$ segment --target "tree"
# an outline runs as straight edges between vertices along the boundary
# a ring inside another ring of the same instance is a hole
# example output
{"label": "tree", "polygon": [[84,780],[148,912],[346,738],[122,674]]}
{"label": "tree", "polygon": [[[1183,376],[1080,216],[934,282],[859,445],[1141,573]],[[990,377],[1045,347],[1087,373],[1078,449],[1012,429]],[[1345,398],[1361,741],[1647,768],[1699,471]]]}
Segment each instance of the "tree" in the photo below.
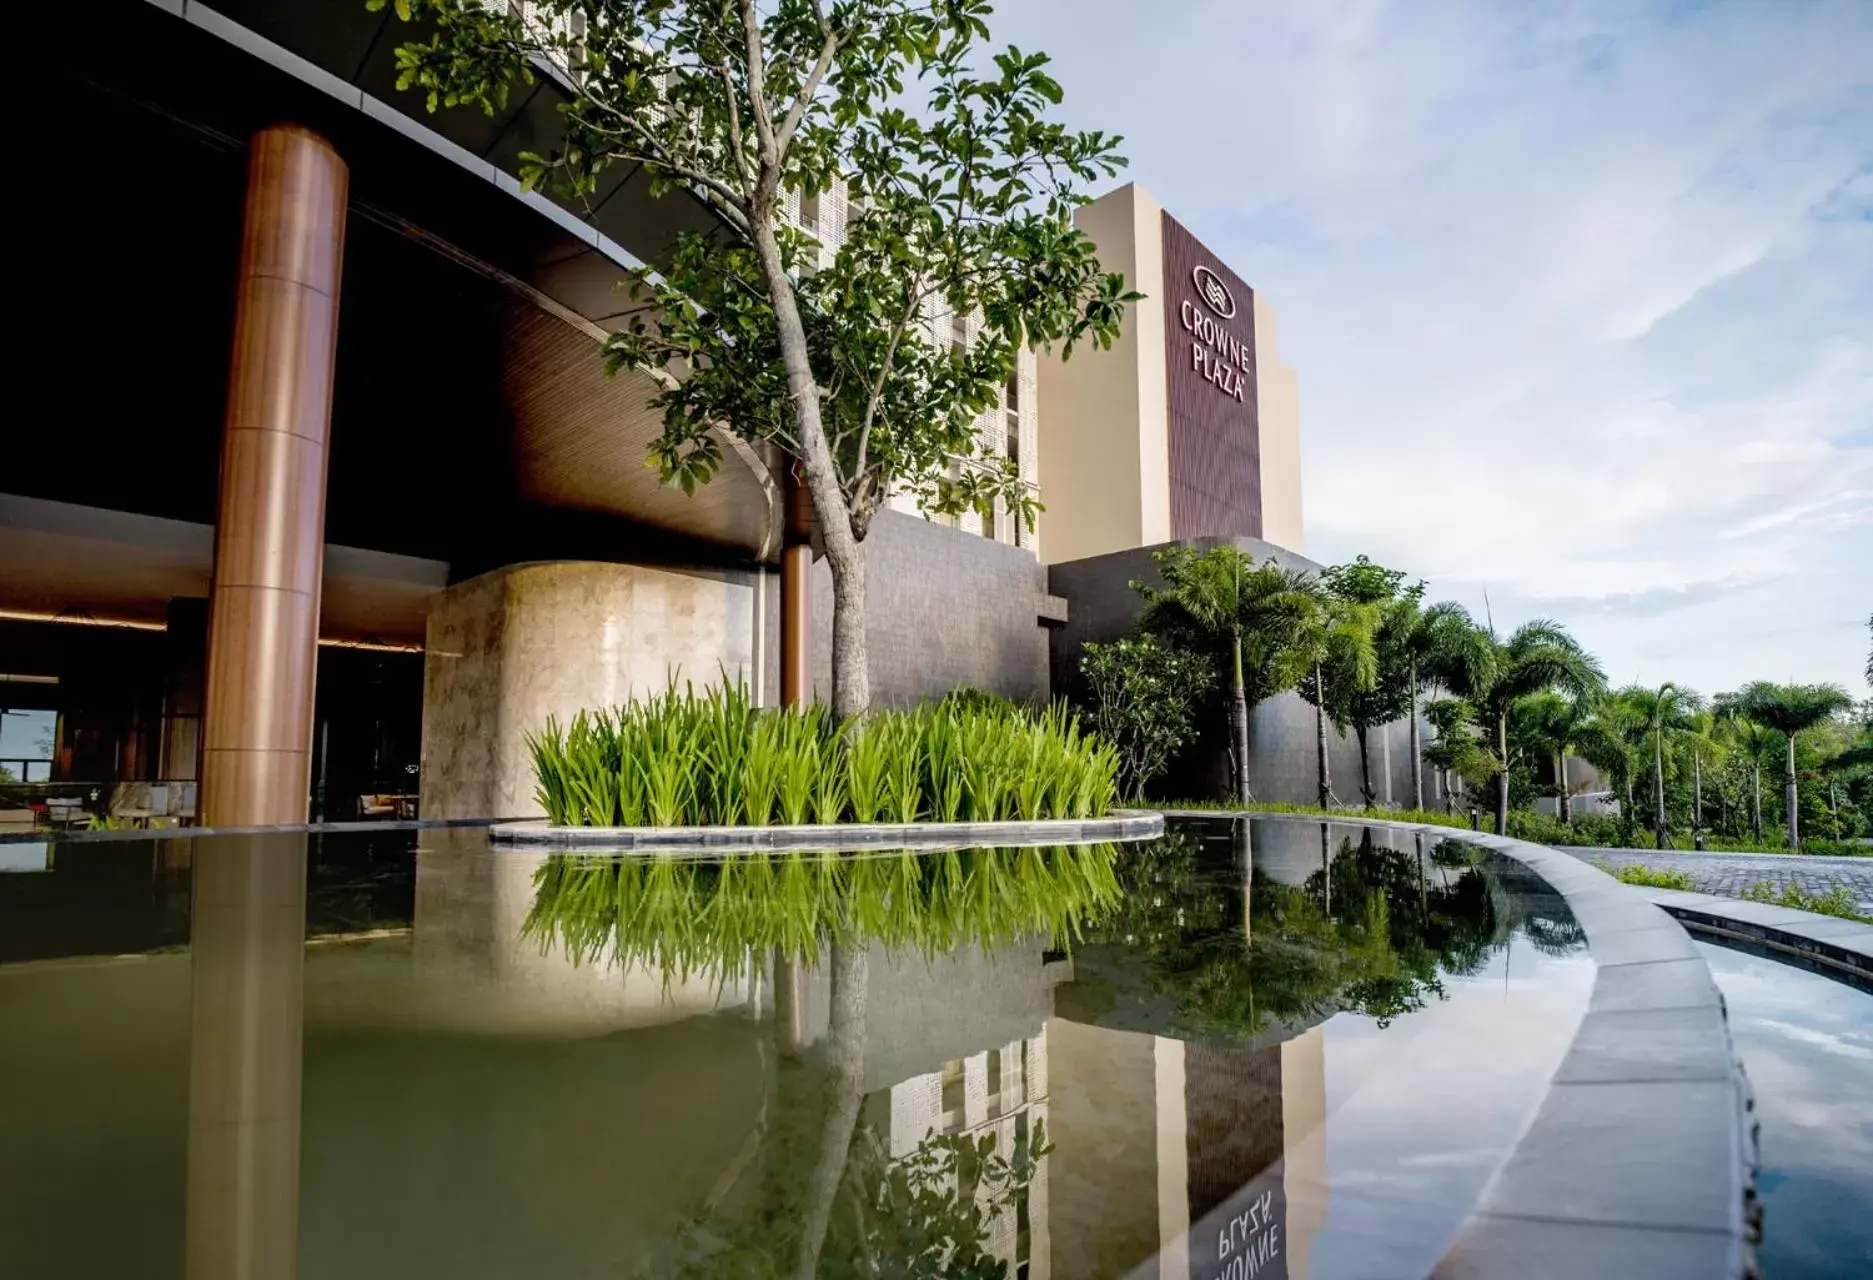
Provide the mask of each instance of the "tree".
{"label": "tree", "polygon": [[1424,748],[1425,758],[1440,770],[1446,813],[1454,808],[1455,789],[1451,785],[1453,776],[1460,782],[1493,775],[1493,759],[1479,744],[1472,727],[1475,720],[1474,708],[1460,698],[1440,698],[1427,703],[1423,711],[1435,733],[1433,741]]}
{"label": "tree", "polygon": [[1145,788],[1195,736],[1197,708],[1213,679],[1211,663],[1202,656],[1169,647],[1148,633],[1109,644],[1085,644],[1079,666],[1087,688],[1088,718],[1091,729],[1120,750],[1120,791],[1131,800],[1143,799]]}
{"label": "tree", "polygon": [[1741,690],[1730,703],[1736,713],[1785,737],[1787,752],[1787,774],[1785,788],[1788,846],[1792,851],[1800,848],[1799,796],[1796,763],[1796,739],[1799,734],[1813,728],[1854,705],[1845,691],[1832,684],[1780,684],[1756,680]]}
{"label": "tree", "polygon": [[[895,487],[936,513],[957,513],[997,499],[1030,521],[1035,501],[1013,465],[977,439],[971,424],[1005,385],[1019,345],[1110,344],[1133,293],[1099,266],[1093,245],[1070,221],[1082,185],[1117,173],[1116,137],[1068,130],[1047,117],[1062,97],[1043,56],[1011,49],[984,60],[986,0],[770,0],[540,0],[523,8],[471,0],[396,0],[398,15],[432,25],[433,37],[398,48],[399,86],[426,92],[429,107],[478,104],[491,112],[544,61],[560,71],[568,92],[562,137],[548,154],[522,153],[520,181],[589,198],[614,167],[642,166],[657,194],[686,190],[718,215],[718,232],[681,237],[665,270],[634,273],[635,293],[648,306],[603,345],[608,368],[643,367],[662,380],[663,433],[650,452],[664,479],[690,491],[720,465],[719,429],[795,458],[811,496],[834,584],[834,713],[852,716],[869,705],[863,542],[875,513]],[[790,193],[812,198],[843,181],[851,198],[845,241],[828,254],[784,216]],[[938,315],[981,319],[980,339],[962,347],[934,328]]]}
{"label": "tree", "polygon": [[1224,542],[1202,551],[1180,544],[1154,553],[1163,585],[1131,583],[1146,601],[1140,623],[1142,630],[1211,654],[1227,665],[1230,700],[1228,710],[1232,792],[1238,804],[1253,801],[1248,779],[1249,714],[1261,702],[1295,683],[1294,645],[1302,627],[1319,606],[1319,590],[1308,573],[1283,568],[1272,559],[1260,564],[1239,548]]}
{"label": "tree", "polygon": [[1620,696],[1643,718],[1646,730],[1651,738],[1654,791],[1654,823],[1656,847],[1662,850],[1669,847],[1669,818],[1665,787],[1665,742],[1668,735],[1675,739],[1692,728],[1692,717],[1702,708],[1702,700],[1693,690],[1666,681],[1656,689],[1640,686],[1631,686],[1620,691]]}
{"label": "tree", "polygon": [[1511,710],[1520,699],[1542,690],[1555,689],[1580,697],[1592,697],[1604,687],[1604,674],[1599,665],[1560,624],[1543,618],[1524,623],[1504,642],[1494,643],[1493,658],[1470,675],[1453,671],[1452,676],[1469,684],[1451,690],[1467,699],[1476,710],[1479,726],[1492,737],[1495,756],[1495,832],[1506,834],[1509,800],[1509,757],[1508,726]]}
{"label": "tree", "polygon": [[[1409,717],[1414,805],[1419,810],[1424,808],[1423,764],[1425,749],[1420,737],[1419,700],[1428,681],[1442,683],[1445,672],[1469,673],[1492,656],[1486,634],[1479,630],[1461,604],[1445,601],[1415,611],[1399,639],[1399,647],[1408,666]],[[1461,674],[1456,677],[1458,683],[1475,683]]]}
{"label": "tree", "polygon": [[1424,583],[1404,586],[1405,572],[1383,568],[1361,554],[1353,563],[1330,567],[1321,573],[1321,585],[1329,598],[1370,607],[1374,666],[1370,683],[1362,686],[1356,678],[1347,683],[1339,704],[1344,723],[1353,729],[1360,753],[1363,807],[1373,809],[1376,797],[1372,783],[1368,742],[1369,731],[1410,715],[1412,722],[1412,748],[1415,759],[1418,748],[1416,733],[1416,655],[1413,645],[1420,619]]}
{"label": "tree", "polygon": [[1774,747],[1775,732],[1748,717],[1736,694],[1720,694],[1715,701],[1714,708],[1719,735],[1749,763],[1751,789],[1750,800],[1751,826],[1755,840],[1760,844],[1764,839],[1761,797],[1762,763]]}
{"label": "tree", "polygon": [[1555,771],[1558,818],[1566,825],[1572,822],[1572,789],[1568,779],[1567,760],[1570,755],[1577,755],[1584,745],[1603,729],[1595,717],[1596,703],[1589,698],[1564,696],[1549,690],[1543,690],[1520,701],[1513,715],[1521,720],[1529,738],[1551,762]]}
{"label": "tree", "polygon": [[1297,685],[1302,697],[1315,707],[1316,754],[1319,806],[1329,808],[1338,800],[1332,791],[1326,727],[1329,718],[1342,731],[1351,722],[1356,698],[1374,688],[1378,678],[1377,638],[1383,606],[1337,595],[1328,591],[1297,632],[1292,651],[1295,667],[1307,673]]}

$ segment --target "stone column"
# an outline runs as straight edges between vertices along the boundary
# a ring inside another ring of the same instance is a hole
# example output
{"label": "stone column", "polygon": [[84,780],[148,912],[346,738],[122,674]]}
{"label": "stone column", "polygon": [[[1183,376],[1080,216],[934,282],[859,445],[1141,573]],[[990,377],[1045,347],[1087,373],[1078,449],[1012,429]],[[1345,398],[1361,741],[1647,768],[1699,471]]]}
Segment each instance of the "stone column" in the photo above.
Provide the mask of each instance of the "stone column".
{"label": "stone column", "polygon": [[296,126],[262,130],[252,141],[222,464],[207,672],[201,815],[205,825],[292,823],[306,819],[322,560],[327,454],[348,174],[343,162],[322,138]]}
{"label": "stone column", "polygon": [[785,525],[781,569],[781,705],[791,707],[809,704],[814,698],[812,637],[813,633],[811,535],[813,515],[810,495],[795,466],[789,467],[785,492]]}
{"label": "stone column", "polygon": [[301,832],[203,838],[194,844],[191,919],[191,1011],[186,1250],[187,1280],[291,1280],[297,1269],[307,836]]}

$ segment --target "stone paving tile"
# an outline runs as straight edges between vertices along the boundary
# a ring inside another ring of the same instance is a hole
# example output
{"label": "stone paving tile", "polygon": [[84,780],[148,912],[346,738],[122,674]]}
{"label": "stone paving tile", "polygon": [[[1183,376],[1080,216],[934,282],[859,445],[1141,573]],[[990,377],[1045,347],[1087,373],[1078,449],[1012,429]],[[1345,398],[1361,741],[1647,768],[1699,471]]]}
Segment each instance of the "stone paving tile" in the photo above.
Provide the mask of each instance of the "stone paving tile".
{"label": "stone paving tile", "polygon": [[1653,851],[1568,848],[1566,852],[1584,860],[1601,859],[1617,867],[1636,864],[1657,870],[1679,871],[1691,876],[1699,892],[1735,898],[1750,886],[1767,880],[1779,890],[1793,884],[1810,893],[1822,894],[1843,886],[1864,912],[1873,912],[1873,859],[1811,857],[1803,855],[1729,854],[1687,851]]}

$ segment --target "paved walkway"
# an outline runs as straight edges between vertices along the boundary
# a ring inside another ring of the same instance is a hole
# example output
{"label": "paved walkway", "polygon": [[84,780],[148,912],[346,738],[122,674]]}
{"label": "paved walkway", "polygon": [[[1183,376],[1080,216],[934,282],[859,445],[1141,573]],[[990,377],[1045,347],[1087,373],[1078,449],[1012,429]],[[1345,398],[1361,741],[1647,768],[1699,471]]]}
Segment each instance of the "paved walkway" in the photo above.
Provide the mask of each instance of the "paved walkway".
{"label": "paved walkway", "polygon": [[1843,887],[1857,900],[1860,911],[1873,913],[1873,858],[1847,858],[1794,855],[1736,854],[1686,851],[1661,852],[1626,849],[1567,848],[1563,851],[1588,860],[1602,859],[1615,867],[1636,864],[1659,870],[1681,871],[1691,877],[1698,892],[1739,898],[1745,888],[1767,880],[1779,889],[1793,883],[1810,893],[1825,893],[1836,887]]}

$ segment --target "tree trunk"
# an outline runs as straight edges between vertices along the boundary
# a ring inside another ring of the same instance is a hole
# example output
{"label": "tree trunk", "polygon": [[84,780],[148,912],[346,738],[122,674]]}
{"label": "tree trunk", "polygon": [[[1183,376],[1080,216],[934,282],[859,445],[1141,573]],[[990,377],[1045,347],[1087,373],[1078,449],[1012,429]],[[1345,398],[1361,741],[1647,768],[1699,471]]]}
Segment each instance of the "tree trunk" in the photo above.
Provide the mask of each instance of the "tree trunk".
{"label": "tree trunk", "polygon": [[829,540],[827,558],[832,571],[834,599],[832,669],[833,675],[833,710],[836,718],[843,720],[863,713],[869,707],[869,679],[866,628],[866,567],[862,545],[854,543],[848,553],[834,554]]}
{"label": "tree trunk", "polygon": [[1503,710],[1498,719],[1498,735],[1499,769],[1497,775],[1495,825],[1495,834],[1506,835],[1507,819],[1509,804],[1509,765],[1507,749],[1507,711]]}
{"label": "tree trunk", "polygon": [[863,1097],[868,951],[863,943],[834,943],[830,947],[830,1010],[824,1083],[825,1109],[817,1155],[807,1183],[794,1271],[796,1280],[812,1280],[817,1274],[830,1218],[845,1171]]}
{"label": "tree trunk", "polygon": [[1331,790],[1324,706],[1324,680],[1321,664],[1315,663],[1317,773],[1319,806],[1324,809],[1330,807]]}
{"label": "tree trunk", "polygon": [[853,530],[850,511],[824,429],[817,383],[810,365],[807,341],[790,278],[783,265],[771,219],[772,211],[757,204],[750,215],[755,246],[774,305],[779,343],[803,453],[800,458],[832,576],[834,612],[832,669],[834,714],[841,719],[864,712],[869,706],[868,659],[865,626],[865,572],[862,544]]}
{"label": "tree trunk", "polygon": [[1785,793],[1788,845],[1791,851],[1798,851],[1800,847],[1798,804],[1798,785],[1796,775],[1795,734],[1791,732],[1787,737],[1787,777]]}
{"label": "tree trunk", "polygon": [[1248,805],[1253,799],[1249,784],[1248,755],[1248,714],[1242,656],[1241,637],[1236,636],[1233,643],[1233,670],[1229,724],[1233,771],[1234,798],[1239,805]]}
{"label": "tree trunk", "polygon": [[1560,821],[1565,825],[1571,825],[1571,799],[1567,777],[1566,750],[1564,748],[1556,753],[1557,785],[1558,789],[1557,810]]}
{"label": "tree trunk", "polygon": [[1694,748],[1693,753],[1694,801],[1692,819],[1693,832],[1700,832],[1702,828],[1701,769],[1701,753]]}
{"label": "tree trunk", "polygon": [[1367,727],[1362,724],[1354,726],[1359,750],[1361,767],[1361,788],[1363,807],[1370,812],[1374,807],[1375,794],[1370,777]]}
{"label": "tree trunk", "polygon": [[1655,730],[1655,838],[1656,847],[1661,850],[1668,848],[1667,817],[1663,777],[1662,738],[1662,726]]}
{"label": "tree trunk", "polygon": [[1761,844],[1764,838],[1761,799],[1761,767],[1759,761],[1752,761],[1752,820],[1754,836],[1757,843]]}
{"label": "tree trunk", "polygon": [[1413,659],[1409,673],[1410,684],[1409,739],[1412,758],[1412,776],[1415,811],[1423,812],[1425,805],[1423,778],[1423,750],[1419,722],[1419,680],[1417,663]]}

